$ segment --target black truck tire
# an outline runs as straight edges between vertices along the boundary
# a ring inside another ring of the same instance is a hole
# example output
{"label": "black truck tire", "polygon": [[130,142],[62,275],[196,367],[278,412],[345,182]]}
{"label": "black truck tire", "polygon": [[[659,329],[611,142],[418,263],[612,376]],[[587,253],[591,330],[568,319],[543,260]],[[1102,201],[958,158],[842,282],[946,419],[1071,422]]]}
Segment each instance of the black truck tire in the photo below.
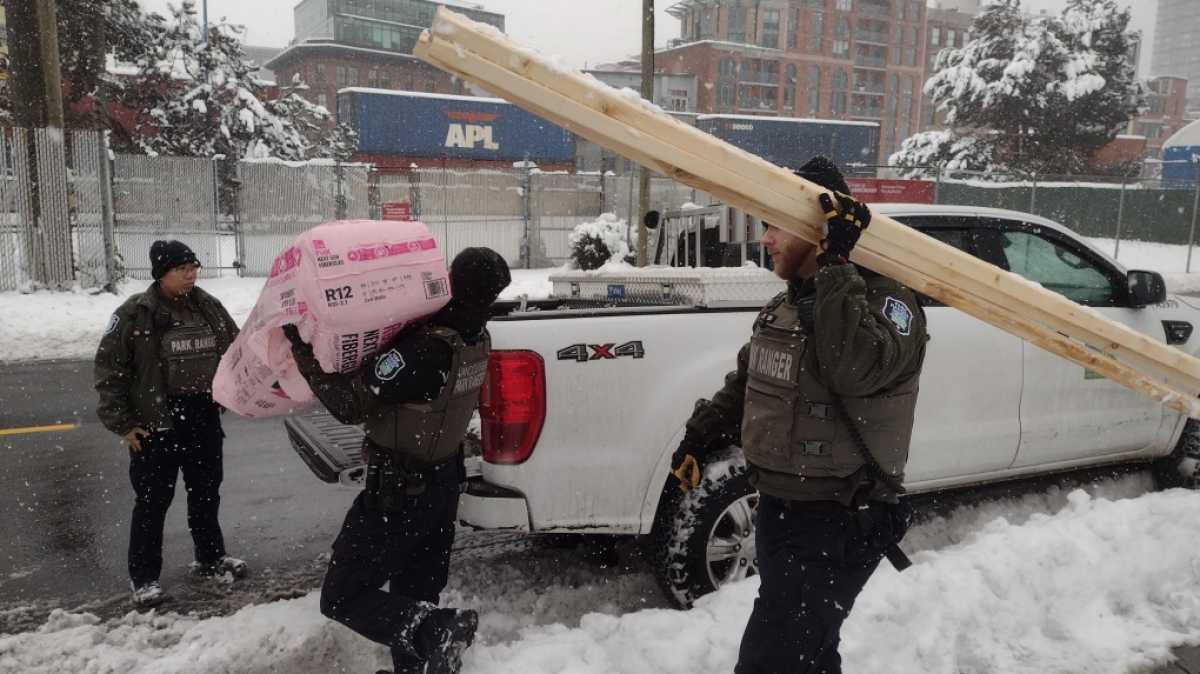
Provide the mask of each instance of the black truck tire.
{"label": "black truck tire", "polygon": [[678,489],[675,478],[670,478],[658,510],[655,528],[655,575],[668,600],[681,608],[690,607],[696,599],[715,590],[723,584],[757,574],[754,543],[754,515],[759,494],[750,486],[745,462],[740,449],[732,448],[706,459],[700,486],[684,494]]}
{"label": "black truck tire", "polygon": [[1200,489],[1200,421],[1189,419],[1173,452],[1169,455],[1156,460],[1153,465],[1153,472],[1157,485],[1160,489],[1179,488]]}

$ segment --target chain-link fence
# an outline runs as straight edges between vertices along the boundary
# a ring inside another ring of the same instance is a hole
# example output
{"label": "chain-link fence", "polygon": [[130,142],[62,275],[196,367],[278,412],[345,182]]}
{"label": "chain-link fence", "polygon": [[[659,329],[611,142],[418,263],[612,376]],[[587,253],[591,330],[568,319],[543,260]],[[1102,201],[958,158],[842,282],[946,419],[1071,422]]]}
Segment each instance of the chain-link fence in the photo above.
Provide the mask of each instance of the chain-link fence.
{"label": "chain-link fence", "polygon": [[[956,171],[942,172],[933,170],[924,177],[936,183],[936,203],[999,208],[1030,213],[1055,221],[1085,237],[1104,240],[1098,243],[1111,247],[1107,252],[1121,260],[1121,242],[1132,241],[1186,246],[1190,250],[1196,243],[1197,225],[1200,220],[1200,183],[1168,183],[1157,178],[1109,176],[1077,176],[1036,175],[1012,177],[991,173]],[[1167,271],[1191,271],[1190,262]]]}
{"label": "chain-link fence", "polygon": [[371,208],[368,190],[369,167],[361,164],[341,165],[324,162],[314,162],[297,164],[277,162],[240,162],[237,169],[233,231],[235,231],[241,271],[249,276],[266,276],[276,255],[295,237],[313,226],[336,219],[365,219],[369,217]]}
{"label": "chain-link fence", "polygon": [[15,290],[32,277],[29,263],[32,245],[30,224],[32,220],[31,186],[28,174],[28,135],[22,130],[15,130],[11,136],[0,134],[0,219],[0,290]]}
{"label": "chain-link fence", "polygon": [[[190,245],[204,264],[204,275],[266,275],[276,254],[294,237],[314,225],[333,220],[411,216],[428,224],[448,259],[467,246],[490,246],[517,268],[560,265],[569,259],[569,234],[579,224],[611,212],[627,222],[632,232],[640,221],[637,173],[544,173],[531,166],[503,170],[415,169],[398,175],[376,173],[369,165],[325,162],[231,161],[197,158],[122,156],[104,160],[108,153],[101,136],[93,132],[60,133],[14,129],[0,135],[0,290],[71,285],[107,286],[122,275],[149,279],[148,248],[155,239],[178,238]],[[1123,260],[1122,242],[1137,241],[1177,245],[1172,254],[1187,249],[1187,260],[1166,271],[1189,271],[1200,211],[1200,184],[1166,184],[1157,179],[1074,176],[1007,176],[931,169],[915,178],[924,182],[924,196],[935,203],[1010,209],[1044,216],[1095,240]],[[663,177],[651,177],[650,208],[666,213],[688,205],[719,206],[709,195]],[[664,259],[686,261],[709,257],[696,252],[713,243],[680,230],[664,241]],[[761,259],[753,222],[733,241],[746,249],[744,259]],[[851,173],[897,179],[901,171],[894,167],[851,167]],[[710,229],[709,220],[676,216],[681,222],[695,220],[697,229]]]}

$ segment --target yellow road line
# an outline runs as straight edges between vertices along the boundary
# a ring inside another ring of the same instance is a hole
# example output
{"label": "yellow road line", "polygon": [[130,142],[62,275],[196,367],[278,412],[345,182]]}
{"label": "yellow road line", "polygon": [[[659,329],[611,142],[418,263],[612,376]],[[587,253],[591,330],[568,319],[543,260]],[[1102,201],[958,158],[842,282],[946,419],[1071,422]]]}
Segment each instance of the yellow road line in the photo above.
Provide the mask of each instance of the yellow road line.
{"label": "yellow road line", "polygon": [[68,430],[73,430],[79,426],[75,423],[66,423],[53,425],[22,427],[5,429],[0,429],[0,436],[18,435],[23,434],[44,433]]}

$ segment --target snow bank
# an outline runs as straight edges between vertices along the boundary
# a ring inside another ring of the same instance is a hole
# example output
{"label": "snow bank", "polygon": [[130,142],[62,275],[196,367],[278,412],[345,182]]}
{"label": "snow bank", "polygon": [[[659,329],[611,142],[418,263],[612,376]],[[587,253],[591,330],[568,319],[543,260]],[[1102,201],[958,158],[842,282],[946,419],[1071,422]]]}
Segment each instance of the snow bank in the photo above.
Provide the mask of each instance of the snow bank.
{"label": "snow bank", "polygon": [[[128,281],[121,284],[117,295],[105,293],[93,294],[84,291],[60,292],[41,291],[27,294],[15,292],[0,292],[0,358],[0,362],[52,359],[89,359],[93,357],[110,315],[129,296],[145,289],[149,281]],[[243,323],[256,302],[265,280],[261,278],[223,278],[219,279],[201,279],[198,285],[220,300],[239,324]],[[537,269],[533,270],[512,270],[513,282],[499,298],[512,300],[524,294],[530,299],[543,299],[549,297],[552,287],[548,280],[549,275],[558,269]]]}
{"label": "snow bank", "polygon": [[[1118,674],[1166,661],[1171,647],[1200,641],[1200,493],[1178,490],[1110,501],[1077,489],[1056,514],[1012,512],[979,525],[971,508],[964,517],[973,524],[959,542],[913,555],[915,566],[901,575],[885,563],[867,585],[842,633],[845,670],[867,674],[891,672],[1045,674],[1063,673]],[[249,607],[229,617],[200,620],[189,617],[130,614],[104,625],[88,614],[55,613],[37,632],[0,637],[0,670],[38,674],[64,671],[152,673],[291,672],[367,671],[387,663],[386,652],[319,616],[315,594],[299,599]],[[526,604],[508,605],[505,595],[529,590],[497,586],[498,599],[476,600],[449,588],[452,601],[481,609],[481,637],[465,657],[464,674],[616,673],[713,674],[732,671],[740,637],[759,583],[753,578],[705,598],[691,611],[652,609],[619,615],[585,614],[576,626],[557,624],[520,628],[514,638],[511,626],[526,619]],[[915,528],[912,537],[920,540],[923,528],[946,528],[943,521]]]}

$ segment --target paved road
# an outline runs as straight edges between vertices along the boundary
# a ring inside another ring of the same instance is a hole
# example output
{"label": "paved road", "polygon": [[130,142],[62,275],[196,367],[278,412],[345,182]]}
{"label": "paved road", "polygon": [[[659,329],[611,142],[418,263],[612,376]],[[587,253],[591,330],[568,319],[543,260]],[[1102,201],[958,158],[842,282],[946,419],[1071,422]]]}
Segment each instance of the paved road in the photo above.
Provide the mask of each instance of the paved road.
{"label": "paved road", "polygon": [[[90,362],[65,361],[0,366],[0,429],[77,424],[73,429],[0,436],[0,516],[6,539],[0,554],[0,631],[27,623],[55,606],[119,610],[127,596],[126,550],[133,497],[129,484],[127,450],[97,420]],[[316,583],[323,568],[318,557],[327,551],[354,494],[319,482],[290,449],[280,420],[246,420],[229,413],[222,421],[227,435],[221,520],[229,553],[248,559],[257,580],[240,588],[242,592],[256,592],[267,598],[299,591]],[[186,566],[193,558],[183,489],[180,485],[165,528],[163,585],[183,598],[228,594],[220,588],[198,587],[187,579]]]}

